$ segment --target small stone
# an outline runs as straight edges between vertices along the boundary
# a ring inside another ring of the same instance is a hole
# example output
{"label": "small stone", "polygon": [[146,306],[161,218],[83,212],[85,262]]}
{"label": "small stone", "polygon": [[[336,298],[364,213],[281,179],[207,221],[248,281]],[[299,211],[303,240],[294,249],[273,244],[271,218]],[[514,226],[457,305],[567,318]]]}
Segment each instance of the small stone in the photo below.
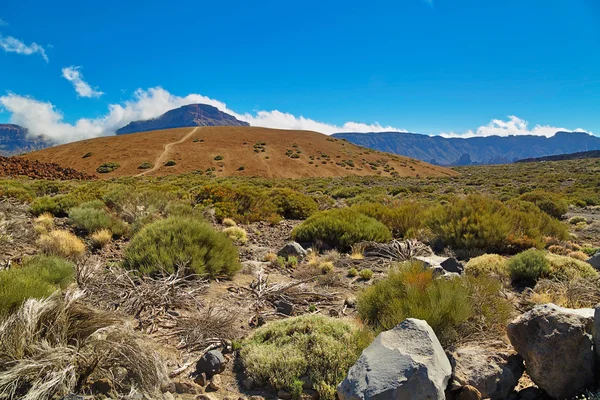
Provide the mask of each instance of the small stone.
{"label": "small stone", "polygon": [[209,386],[209,388],[215,391],[218,391],[221,387],[222,386],[221,379],[219,375],[215,375],[211,380],[208,386]]}
{"label": "small stone", "polygon": [[174,383],[175,385],[175,389],[176,393],[181,394],[195,394],[202,393],[202,391],[200,387],[191,382],[181,380],[179,381],[175,381]]}
{"label": "small stone", "polygon": [[282,248],[276,254],[281,257],[287,258],[291,256],[297,257],[299,259],[303,259],[307,254],[306,250],[297,242],[289,242]]}
{"label": "small stone", "polygon": [[211,350],[206,353],[200,358],[196,364],[196,374],[198,375],[202,373],[206,374],[207,379],[209,379],[225,370],[225,360],[222,353],[217,350]]}
{"label": "small stone", "polygon": [[481,400],[482,396],[480,392],[474,387],[469,385],[465,386],[464,386],[457,397],[457,400]]}
{"label": "small stone", "polygon": [[175,400],[175,398],[172,393],[167,391],[168,392],[163,393],[162,398],[164,400]]}
{"label": "small stone", "polygon": [[201,386],[206,386],[208,381],[205,373],[200,373],[202,374],[197,375],[194,380],[195,383]]}
{"label": "small stone", "polygon": [[283,390],[279,390],[277,394],[278,398],[279,398],[283,400],[291,400],[292,396],[291,393],[288,392]]}
{"label": "small stone", "polygon": [[290,303],[283,301],[277,301],[273,303],[276,306],[277,312],[286,315],[291,316],[294,312],[294,305]]}

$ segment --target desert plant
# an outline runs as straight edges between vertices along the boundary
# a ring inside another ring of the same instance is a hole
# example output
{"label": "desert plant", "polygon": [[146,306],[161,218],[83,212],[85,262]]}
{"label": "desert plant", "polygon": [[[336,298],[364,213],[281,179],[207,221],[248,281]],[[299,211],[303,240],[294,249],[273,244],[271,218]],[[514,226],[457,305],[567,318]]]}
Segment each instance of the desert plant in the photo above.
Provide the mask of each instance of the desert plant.
{"label": "desert plant", "polygon": [[271,193],[271,198],[277,209],[278,214],[287,219],[305,219],[309,217],[313,214],[318,211],[318,205],[312,197],[293,190],[285,188],[285,189],[280,188],[278,189],[274,189]]}
{"label": "desert plant", "polygon": [[496,254],[485,254],[480,256],[470,259],[465,266],[465,273],[476,277],[492,275],[499,278],[502,280],[507,280],[509,276],[507,261],[504,257]]}
{"label": "desert plant", "polygon": [[364,269],[360,270],[359,275],[359,277],[363,280],[367,281],[371,279],[373,276],[373,272],[372,270],[367,268],[368,269]]}
{"label": "desert plant", "polygon": [[392,236],[388,228],[380,222],[350,209],[336,209],[316,213],[294,229],[292,232],[293,239],[300,242],[310,242],[319,246],[325,246],[335,248],[344,251],[349,250],[353,244],[363,241],[368,241],[385,242],[391,240]]}
{"label": "desert plant", "polygon": [[511,278],[514,281],[521,281],[529,283],[534,283],[539,279],[550,276],[551,271],[551,267],[544,252],[536,249],[530,249],[513,256],[508,262],[508,267]]}
{"label": "desert plant", "polygon": [[53,255],[70,259],[78,259],[85,253],[85,244],[76,236],[70,232],[65,230],[53,230],[46,234],[42,234],[38,240],[38,244],[43,253],[49,255]]}
{"label": "desert plant", "polygon": [[128,269],[138,271],[143,274],[173,273],[182,268],[184,273],[214,278],[220,275],[233,276],[240,268],[237,250],[231,241],[222,233],[215,231],[207,223],[189,218],[171,217],[147,225],[133,237],[126,251],[123,266]]}
{"label": "desert plant", "polygon": [[563,198],[556,194],[544,191],[532,191],[519,196],[521,200],[533,203],[541,210],[552,217],[557,218],[561,218],[568,210],[568,202]]}
{"label": "desert plant", "polygon": [[346,375],[349,368],[358,358],[362,350],[370,343],[372,336],[368,331],[360,328],[352,322],[318,315],[305,315],[271,322],[259,328],[247,339],[243,342],[240,354],[241,360],[247,374],[256,381],[269,383],[274,389],[295,390],[301,377],[308,377],[322,400],[335,400],[335,388]]}
{"label": "desert plant", "polygon": [[105,205],[100,201],[92,203],[85,203],[77,207],[73,208],[69,211],[69,222],[78,229],[88,232],[93,232],[104,229],[109,230],[117,236],[122,236],[126,230],[125,224],[120,220],[110,214],[103,208],[98,208],[99,205]]}
{"label": "desert plant", "polygon": [[588,263],[568,256],[563,256],[546,252],[545,257],[550,266],[550,274],[551,278],[564,281],[578,278],[589,279],[596,279],[599,275],[598,271]]}
{"label": "desert plant", "polygon": [[214,157],[215,162],[216,161],[220,161],[224,159],[224,157],[220,155],[218,155]]}
{"label": "desert plant", "polygon": [[421,230],[425,227],[425,222],[429,207],[422,202],[408,201],[390,206],[386,206],[380,203],[362,203],[351,208],[370,217],[374,218],[386,225],[392,232],[394,237],[403,238],[413,237]]}
{"label": "desert plant", "polygon": [[332,262],[328,261],[325,261],[320,263],[319,268],[322,274],[326,274],[330,273],[334,271],[334,265]]}
{"label": "desert plant", "polygon": [[169,161],[165,162],[164,166],[170,167],[171,166],[175,166],[176,164],[177,163],[173,160],[167,160]]}
{"label": "desert plant", "polygon": [[138,169],[143,169],[141,170],[147,169],[151,169],[153,166],[153,164],[149,162],[144,162],[138,166]]}
{"label": "desert plant", "polygon": [[243,228],[236,226],[232,226],[225,228],[222,232],[227,235],[227,237],[234,241],[235,242],[243,245],[247,243],[247,233]]}
{"label": "desert plant", "polygon": [[116,162],[110,162],[108,163],[104,163],[97,167],[96,171],[99,173],[109,173],[119,168],[120,164]]}
{"label": "desert plant", "polygon": [[53,228],[54,224],[54,218],[52,214],[48,212],[44,212],[34,219],[34,224],[35,228],[38,233],[45,233],[49,231]]}
{"label": "desert plant", "polygon": [[88,152],[86,153],[81,157],[85,159],[86,158],[88,158],[92,156],[93,154],[92,152]]}
{"label": "desert plant", "polygon": [[232,227],[237,226],[236,222],[233,219],[229,218],[225,218],[222,220],[222,224],[227,227]]}
{"label": "desert plant", "polygon": [[71,281],[74,275],[74,264],[65,260],[56,257],[48,256],[36,256],[25,260],[22,264],[0,272],[0,315],[6,314],[11,312],[17,308],[26,300],[30,298],[42,298],[48,296],[57,290],[66,288]]}
{"label": "desert plant", "polygon": [[347,275],[349,277],[354,277],[358,276],[359,271],[355,268],[353,267],[348,270]]}
{"label": "desert plant", "polygon": [[110,243],[112,239],[112,232],[107,229],[102,229],[93,233],[90,237],[90,239],[92,246],[99,249],[104,247]]}
{"label": "desert plant", "polygon": [[272,263],[276,261],[278,256],[277,255],[276,253],[270,252],[264,255],[263,261],[267,262],[271,262]]}

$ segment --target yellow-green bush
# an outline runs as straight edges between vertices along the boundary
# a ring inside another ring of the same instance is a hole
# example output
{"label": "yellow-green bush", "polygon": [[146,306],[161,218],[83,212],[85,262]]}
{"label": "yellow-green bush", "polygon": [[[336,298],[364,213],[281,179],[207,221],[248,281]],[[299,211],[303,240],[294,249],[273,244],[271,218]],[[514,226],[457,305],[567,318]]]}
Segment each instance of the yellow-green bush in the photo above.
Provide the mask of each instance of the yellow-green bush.
{"label": "yellow-green bush", "polygon": [[599,273],[588,263],[568,256],[563,256],[546,252],[545,256],[550,265],[551,271],[550,275],[553,278],[561,280],[571,280],[577,278],[591,279],[599,277]]}
{"label": "yellow-green bush", "polygon": [[512,281],[521,281],[529,283],[534,283],[538,280],[549,276],[551,272],[551,267],[549,262],[546,258],[545,252],[535,249],[531,249],[513,256],[508,262],[508,267]]}
{"label": "yellow-green bush", "polygon": [[247,233],[243,228],[236,226],[232,226],[225,228],[222,232],[227,235],[227,237],[234,241],[235,242],[241,244],[246,244],[247,242]]}
{"label": "yellow-green bush", "polygon": [[9,313],[18,307],[28,298],[39,298],[46,297],[55,291],[66,287],[72,281],[74,274],[74,267],[72,263],[56,257],[42,256],[36,256],[26,260],[22,265],[18,265],[6,270],[0,271],[0,315]]}
{"label": "yellow-green bush", "polygon": [[390,271],[386,278],[378,281],[366,289],[359,295],[357,305],[359,314],[363,320],[379,331],[391,329],[408,317],[426,320],[432,328],[444,346],[448,346],[461,337],[471,336],[479,332],[492,330],[499,332],[503,329],[510,315],[510,305],[500,296],[500,283],[487,277],[472,277],[449,279],[434,279],[432,269],[426,269],[420,262],[407,262]]}
{"label": "yellow-green bush", "polygon": [[257,382],[271,385],[275,389],[291,390],[295,388],[302,377],[309,377],[321,399],[332,400],[336,399],[336,386],[344,379],[348,370],[358,358],[362,350],[370,344],[372,337],[370,332],[360,328],[354,322],[317,315],[306,315],[271,322],[257,329],[242,345],[240,355],[246,374]]}
{"label": "yellow-green bush", "polygon": [[532,191],[519,196],[521,200],[533,203],[541,210],[552,217],[556,218],[560,218],[568,212],[568,202],[557,194],[544,191]]}
{"label": "yellow-green bush", "polygon": [[486,254],[470,259],[465,266],[465,273],[476,277],[485,276],[495,276],[500,278],[503,280],[509,278],[509,273],[506,259],[500,255],[494,254]]}
{"label": "yellow-green bush", "polygon": [[270,195],[273,202],[277,208],[277,213],[287,219],[305,219],[318,211],[318,205],[312,197],[290,189],[273,189]]}
{"label": "yellow-green bush", "polygon": [[380,203],[363,203],[352,207],[352,209],[380,221],[390,229],[394,237],[402,238],[414,236],[417,232],[425,227],[425,219],[429,207],[420,202],[408,201],[402,203],[389,205],[387,206]]}
{"label": "yellow-green bush", "polygon": [[184,273],[213,278],[222,275],[233,276],[240,268],[237,249],[225,234],[216,231],[205,222],[187,218],[171,217],[147,225],[138,232],[132,239],[126,251],[123,266],[128,269],[138,271],[143,274],[174,273],[181,268],[185,269]]}
{"label": "yellow-green bush", "polygon": [[364,241],[386,242],[392,239],[392,235],[388,228],[383,224],[375,219],[350,209],[333,209],[335,210],[322,211],[315,214],[298,226],[292,232],[292,238],[299,242],[310,242],[319,247],[324,246],[338,249],[342,251],[350,250],[351,246],[357,242]]}

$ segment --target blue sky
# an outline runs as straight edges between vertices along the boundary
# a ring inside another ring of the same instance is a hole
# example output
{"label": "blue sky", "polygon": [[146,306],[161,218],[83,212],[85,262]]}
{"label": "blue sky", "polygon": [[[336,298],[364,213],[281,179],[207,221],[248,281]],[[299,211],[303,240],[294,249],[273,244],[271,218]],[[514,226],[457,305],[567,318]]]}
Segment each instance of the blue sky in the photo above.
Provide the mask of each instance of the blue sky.
{"label": "blue sky", "polygon": [[[107,134],[132,118],[157,116],[168,108],[204,99],[257,125],[313,129],[329,133],[336,130],[378,130],[391,128],[433,134],[475,135],[521,133],[547,134],[557,128],[578,129],[600,134],[600,3],[596,0],[510,0],[282,1],[126,1],[2,0],[0,10],[0,122],[19,122],[37,133],[42,130],[62,141]],[[351,121],[368,125],[346,124]]]}

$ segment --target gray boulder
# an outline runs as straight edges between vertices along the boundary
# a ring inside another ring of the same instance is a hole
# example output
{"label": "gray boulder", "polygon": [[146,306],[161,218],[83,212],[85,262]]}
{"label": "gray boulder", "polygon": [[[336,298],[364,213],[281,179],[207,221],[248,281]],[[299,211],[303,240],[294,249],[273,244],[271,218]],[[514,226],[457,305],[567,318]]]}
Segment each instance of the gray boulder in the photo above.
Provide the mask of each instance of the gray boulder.
{"label": "gray boulder", "polygon": [[483,398],[489,398],[493,400],[504,399],[514,390],[524,371],[523,359],[511,349],[499,343],[486,343],[475,345],[469,345],[459,348],[451,354],[451,363],[453,367],[453,379],[462,386],[472,386],[480,392]]}
{"label": "gray boulder", "polygon": [[559,307],[553,304],[547,304],[534,307],[531,311],[520,316],[509,324],[507,331],[509,339],[513,346],[525,361],[527,371],[534,383],[554,398],[569,398],[574,396],[581,390],[594,385],[595,356],[592,336],[594,321],[594,309],[570,309]]}
{"label": "gray boulder", "polygon": [[208,379],[211,379],[215,375],[220,373],[224,371],[226,362],[224,356],[220,351],[216,350],[211,350],[206,353],[197,361],[196,366],[196,375],[205,374]]}
{"label": "gray boulder", "polygon": [[586,261],[596,269],[600,269],[600,251],[598,251],[591,257]]}
{"label": "gray boulder", "polygon": [[413,257],[414,259],[422,262],[427,268],[431,268],[435,269],[441,267],[442,270],[446,272],[453,273],[462,274],[464,269],[461,263],[454,258],[450,257],[445,257],[434,255],[429,255],[427,256],[417,256]]}
{"label": "gray boulder", "polygon": [[307,251],[297,242],[289,242],[282,248],[278,251],[277,255],[283,257],[288,258],[286,257],[293,256],[299,259],[303,259],[307,255]]}
{"label": "gray boulder", "polygon": [[340,400],[357,400],[361,399],[386,400],[426,400],[445,399],[445,391],[451,376],[452,369],[449,361],[434,332],[425,321],[409,318],[391,330],[383,332],[377,336],[371,345],[365,349],[359,359],[350,369],[346,378],[338,387],[338,395]]}

